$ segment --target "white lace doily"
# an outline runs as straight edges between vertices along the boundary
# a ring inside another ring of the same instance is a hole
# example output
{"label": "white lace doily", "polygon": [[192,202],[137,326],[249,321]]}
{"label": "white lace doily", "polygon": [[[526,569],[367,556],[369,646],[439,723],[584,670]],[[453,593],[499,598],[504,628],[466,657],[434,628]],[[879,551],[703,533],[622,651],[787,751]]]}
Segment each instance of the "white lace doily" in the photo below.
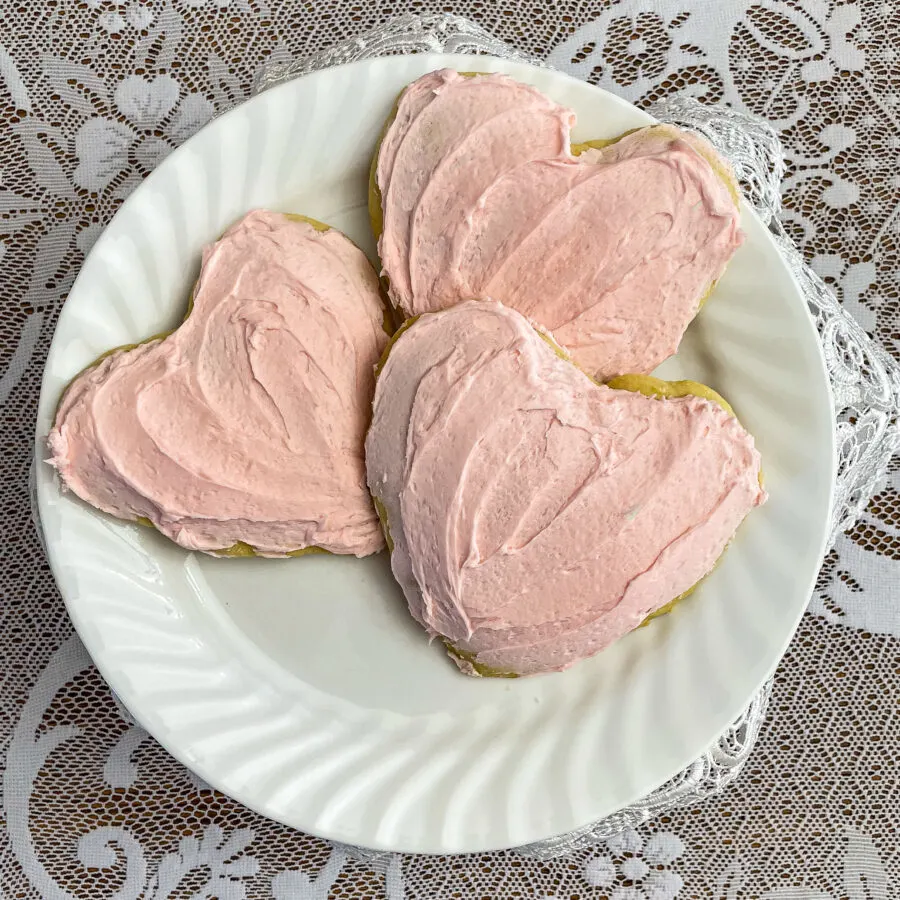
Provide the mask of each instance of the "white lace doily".
{"label": "white lace doily", "polygon": [[[900,463],[892,462],[900,385],[894,358],[900,348],[900,184],[897,175],[900,3],[817,0],[511,0],[461,0],[456,10],[479,19],[483,28],[457,19],[407,18],[362,39],[341,43],[398,13],[442,13],[426,0],[362,5],[351,0],[268,6],[255,0],[86,0],[0,0],[8,27],[0,41],[0,80],[7,128],[0,132],[1,398],[5,419],[2,645],[7,661],[0,691],[4,768],[1,896],[42,897],[352,898],[563,897],[657,900],[677,897],[886,900],[900,873],[893,823],[900,817],[897,698],[900,693]],[[166,756],[144,732],[121,714],[72,632],[31,525],[26,481],[40,372],[57,312],[84,254],[124,197],[163,156],[214,115],[279,79],[362,55],[425,49],[522,53],[610,89],[664,117],[700,129],[736,161],[752,202],[769,221],[807,295],[822,336],[835,393],[841,449],[835,540],[807,614],[773,682],[767,719],[760,725],[766,694],[708,756],[645,802],[577,836],[517,853],[447,858],[385,856],[369,860],[262,819],[212,791]]]}

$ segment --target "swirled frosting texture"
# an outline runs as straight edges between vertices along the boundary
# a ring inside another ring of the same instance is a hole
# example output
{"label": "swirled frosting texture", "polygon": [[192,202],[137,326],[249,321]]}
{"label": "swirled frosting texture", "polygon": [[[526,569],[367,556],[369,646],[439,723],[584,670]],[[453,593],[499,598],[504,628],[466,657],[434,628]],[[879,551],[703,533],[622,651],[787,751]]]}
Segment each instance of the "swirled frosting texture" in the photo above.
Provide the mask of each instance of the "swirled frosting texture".
{"label": "swirled frosting texture", "polygon": [[188,549],[215,551],[244,541],[263,555],[278,555],[313,546],[362,556],[380,550],[384,541],[366,488],[363,449],[373,389],[373,368],[386,342],[377,277],[363,253],[338,231],[319,232],[310,225],[272,212],[254,211],[230,229],[219,242],[205,250],[189,318],[170,336],[114,353],[76,379],[63,397],[49,441],[53,462],[66,486],[93,506],[124,519],[147,518],[165,535]]}
{"label": "swirled frosting texture", "polygon": [[723,408],[694,396],[664,401],[597,385],[552,349],[521,315],[496,303],[471,301],[415,321],[397,340],[376,383],[373,422],[365,444],[369,488],[384,508],[393,546],[391,563],[414,617],[432,634],[448,639],[463,670],[525,674],[562,669],[596,653],[640,624],[646,616],[696,584],[711,569],[747,512],[766,498],[759,484],[760,459],[750,435]]}
{"label": "swirled frosting texture", "polygon": [[425,76],[408,86],[382,142],[375,173],[382,200],[383,230],[378,246],[393,302],[409,315],[446,308],[473,297],[488,297],[513,307],[550,330],[582,367],[603,379],[626,372],[647,373],[674,352],[702,300],[741,241],[738,211],[728,185],[725,162],[719,174],[705,157],[716,158],[712,147],[667,125],[643,129],[602,150],[590,150],[575,158],[570,151],[570,131],[575,115],[532,88],[501,75],[466,77],[445,69]]}

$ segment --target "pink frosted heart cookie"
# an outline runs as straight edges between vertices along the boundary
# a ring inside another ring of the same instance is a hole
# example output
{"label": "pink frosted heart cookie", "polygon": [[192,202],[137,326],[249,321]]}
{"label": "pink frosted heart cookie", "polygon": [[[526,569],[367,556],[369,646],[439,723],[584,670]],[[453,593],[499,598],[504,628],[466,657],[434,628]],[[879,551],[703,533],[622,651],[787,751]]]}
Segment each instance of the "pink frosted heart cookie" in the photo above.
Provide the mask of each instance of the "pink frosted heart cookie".
{"label": "pink frosted heart cookie", "polygon": [[168,336],[112,352],[73,381],[63,396],[49,440],[51,459],[64,485],[96,508],[124,519],[146,521],[184,548],[235,555],[289,555],[316,549],[361,556],[379,551],[384,542],[365,482],[363,447],[373,389],[373,368],[387,341],[377,277],[363,253],[339,232],[297,217],[258,210],[247,215],[205,252],[188,317]]}
{"label": "pink frosted heart cookie", "polygon": [[442,637],[461,668],[469,674],[512,675],[563,669],[601,650],[692,587],[710,571],[748,512],[766,498],[759,482],[760,460],[752,439],[727,409],[698,395],[664,399],[598,385],[564,357],[518,313],[493,302],[471,301],[412,321],[394,342],[377,379],[373,420],[365,443],[368,480],[392,548],[391,565],[414,617],[433,636]]}
{"label": "pink frosted heart cookie", "polygon": [[378,150],[370,201],[391,301],[407,316],[446,308],[471,298],[490,298],[516,309],[552,332],[585,370],[603,380],[621,373],[647,373],[676,351],[681,337],[741,240],[736,185],[727,165],[704,140],[670,126],[646,127],[599,148],[581,145],[573,156],[569,134],[575,115],[529,86],[497,74],[466,77],[449,69],[422,76],[403,92]]}

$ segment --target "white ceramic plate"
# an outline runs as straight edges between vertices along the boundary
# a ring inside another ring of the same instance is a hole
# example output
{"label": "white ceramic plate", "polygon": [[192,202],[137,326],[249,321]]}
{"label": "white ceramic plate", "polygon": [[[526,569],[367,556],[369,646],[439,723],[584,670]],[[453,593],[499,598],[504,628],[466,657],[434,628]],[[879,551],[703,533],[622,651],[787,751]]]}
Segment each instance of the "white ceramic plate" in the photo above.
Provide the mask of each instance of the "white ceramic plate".
{"label": "white ceramic plate", "polygon": [[[265,815],[314,834],[368,847],[419,852],[479,851],[527,843],[582,826],[640,798],[700,755],[738,714],[776,665],[807,602],[823,552],[833,480],[834,455],[830,396],[816,335],[801,296],[762,225],[745,209],[746,240],[682,347],[660,374],[706,381],[730,399],[761,450],[771,501],[750,515],[718,569],[694,596],[676,610],[566,673],[515,680],[465,679],[409,618],[384,554],[365,560],[322,556],[287,560],[222,560],[185,552],[151,530],[114,521],[61,492],[49,465],[38,462],[38,496],[51,564],[74,623],[99,669],[136,717],[167,749],[208,782]],[[58,398],[69,380],[104,351],[177,325],[198,270],[200,250],[247,210],[258,206],[308,214],[340,228],[375,257],[366,212],[367,172],[379,130],[402,86],[438,66],[507,72],[577,110],[576,140],[611,136],[649,121],[646,115],[613,95],[558,73],[490,58],[417,56],[368,60],[304,77],[259,96],[210,124],[171,156],[135,191],[95,245],[62,311],[45,371],[37,431],[39,460]]]}

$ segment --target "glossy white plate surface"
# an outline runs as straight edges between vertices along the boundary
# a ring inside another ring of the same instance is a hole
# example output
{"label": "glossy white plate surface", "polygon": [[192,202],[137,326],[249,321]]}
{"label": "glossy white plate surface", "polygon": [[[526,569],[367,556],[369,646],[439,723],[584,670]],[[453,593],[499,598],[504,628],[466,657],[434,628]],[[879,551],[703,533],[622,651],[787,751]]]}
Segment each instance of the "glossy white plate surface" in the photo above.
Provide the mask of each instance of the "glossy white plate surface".
{"label": "glossy white plate surface", "polygon": [[198,270],[201,248],[253,206],[309,214],[343,230],[375,257],[366,211],[367,174],[377,135],[400,89],[418,76],[439,67],[502,71],[534,85],[578,113],[575,140],[613,136],[650,119],[612,94],[551,71],[488,58],[417,56],[369,60],[313,74],[265,93],[214,121],[169,157],[130,197],[92,250],[62,311],[44,377],[37,431],[39,503],[51,564],[77,630],[107,680],[138,719],[167,749],[211,784],[267,816],[320,836],[369,847],[424,852],[477,851],[530,842],[582,826],[639,798],[701,754],[740,711],[776,665],[806,604],[822,556],[833,481],[834,452],[830,396],[815,331],[795,284],[763,227],[746,208],[742,220],[748,238],[663,375],[705,381],[727,397],[759,444],[771,500],[750,515],[716,572],[679,608],[566,673],[515,680],[464,678],[408,616],[385,555],[363,560],[323,556],[284,560],[216,559],[183,551],[149,529],[114,521],[61,492],[42,447],[58,398],[69,380],[104,351],[177,325]]}

